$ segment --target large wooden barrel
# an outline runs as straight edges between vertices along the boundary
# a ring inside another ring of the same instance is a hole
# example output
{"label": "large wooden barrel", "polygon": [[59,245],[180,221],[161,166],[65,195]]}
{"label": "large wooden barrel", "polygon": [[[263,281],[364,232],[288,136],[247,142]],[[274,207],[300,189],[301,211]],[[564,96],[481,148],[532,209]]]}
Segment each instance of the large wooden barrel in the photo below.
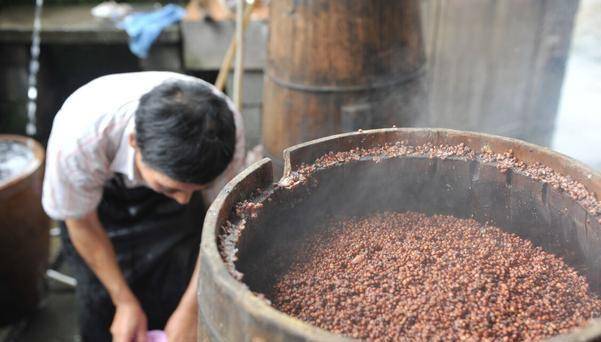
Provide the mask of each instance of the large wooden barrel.
{"label": "large wooden barrel", "polygon": [[[442,214],[488,222],[530,241],[534,245],[560,257],[587,279],[592,291],[601,296],[601,211],[596,200],[566,191],[563,187],[544,179],[545,174],[565,176],[564,180],[578,182],[593,198],[601,193],[601,174],[578,162],[551,150],[517,140],[484,134],[440,129],[381,129],[337,135],[294,146],[284,151],[285,171],[280,183],[273,179],[272,163],[267,158],[249,167],[230,182],[221,192],[207,213],[204,225],[200,254],[201,266],[198,294],[200,339],[216,341],[335,341],[347,339],[311,325],[280,312],[260,298],[256,293],[267,293],[290,254],[295,253],[294,245],[317,229],[325,218],[369,215],[379,211],[414,211],[429,214]],[[475,153],[504,154],[510,150],[520,165],[545,165],[543,176],[527,172],[522,168],[504,166],[503,161],[476,156],[467,157],[421,153],[358,158],[325,166],[315,166],[303,181],[291,187],[303,165],[312,165],[316,159],[329,153],[355,151],[350,155],[357,155],[357,149],[397,145],[400,141],[409,146],[445,145],[466,147]],[[596,321],[571,335],[558,337],[558,341],[591,341],[601,339],[601,321]],[[240,217],[236,206],[247,199],[256,210],[251,216]],[[231,270],[232,263],[243,276],[240,282]],[[227,248],[235,252],[235,257],[229,254]]]}
{"label": "large wooden barrel", "polygon": [[288,0],[273,0],[270,4],[270,15],[267,64],[265,70],[263,124],[263,142],[267,155],[278,162],[284,148],[309,140],[329,135],[361,129],[413,125],[425,107],[423,74],[424,56],[419,13],[419,0],[392,1],[386,0],[363,1],[359,0],[312,0],[308,1]]}
{"label": "large wooden barrel", "polygon": [[0,135],[0,309],[0,325],[11,323],[34,311],[40,302],[43,288],[43,278],[48,261],[49,245],[49,220],[41,207],[41,197],[45,154],[41,145],[32,139],[13,135]]}

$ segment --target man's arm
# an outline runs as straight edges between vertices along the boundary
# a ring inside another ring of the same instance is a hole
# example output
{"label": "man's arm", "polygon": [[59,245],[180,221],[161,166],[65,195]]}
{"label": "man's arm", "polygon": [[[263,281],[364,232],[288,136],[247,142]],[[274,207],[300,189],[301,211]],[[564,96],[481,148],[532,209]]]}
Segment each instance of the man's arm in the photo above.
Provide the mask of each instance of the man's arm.
{"label": "man's arm", "polygon": [[176,309],[167,322],[165,329],[169,342],[178,342],[197,341],[197,319],[198,315],[197,290],[198,280],[200,269],[200,255],[197,259],[194,271],[191,280]]}
{"label": "man's arm", "polygon": [[119,267],[113,246],[99,220],[96,210],[78,219],[67,219],[66,223],[72,243],[79,254],[96,275],[107,290],[115,307],[116,311],[111,327],[114,342],[130,342],[134,340],[138,342],[146,342],[147,324],[146,317],[137,299],[129,287]]}

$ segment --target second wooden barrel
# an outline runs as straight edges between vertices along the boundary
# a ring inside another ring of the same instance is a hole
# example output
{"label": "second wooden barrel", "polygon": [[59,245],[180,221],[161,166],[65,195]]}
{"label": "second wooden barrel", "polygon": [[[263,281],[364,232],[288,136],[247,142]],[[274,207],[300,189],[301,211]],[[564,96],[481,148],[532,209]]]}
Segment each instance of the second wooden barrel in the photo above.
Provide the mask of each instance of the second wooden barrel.
{"label": "second wooden barrel", "polygon": [[14,135],[0,135],[0,280],[0,326],[15,322],[36,310],[42,297],[44,276],[48,264],[49,244],[49,220],[42,208],[41,199],[44,170],[44,151],[41,145],[32,139]]}
{"label": "second wooden barrel", "polygon": [[398,1],[378,0],[369,1],[353,0],[330,1],[326,0],[273,0],[270,5],[270,30],[268,42],[268,60],[265,72],[263,127],[263,141],[266,152],[277,164],[284,148],[309,140],[337,133],[362,129],[414,125],[425,105],[423,67],[425,63],[419,13],[419,0]]}

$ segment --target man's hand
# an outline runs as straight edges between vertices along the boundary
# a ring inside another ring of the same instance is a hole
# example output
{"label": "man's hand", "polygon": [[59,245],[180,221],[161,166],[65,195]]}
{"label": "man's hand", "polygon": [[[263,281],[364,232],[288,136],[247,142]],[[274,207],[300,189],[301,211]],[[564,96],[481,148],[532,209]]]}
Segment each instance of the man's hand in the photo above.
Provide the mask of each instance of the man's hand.
{"label": "man's hand", "polygon": [[200,256],[196,262],[195,269],[191,278],[190,282],[179,303],[178,306],[169,319],[165,327],[165,332],[169,342],[193,342],[197,341],[198,302],[197,303],[196,293],[200,268]]}
{"label": "man's hand", "polygon": [[114,342],[146,342],[147,332],[147,318],[140,305],[136,300],[133,300],[120,303],[117,303],[115,315],[110,329]]}
{"label": "man's hand", "polygon": [[113,246],[104,229],[98,217],[97,212],[94,211],[80,218],[66,220],[66,225],[71,239],[77,251],[87,264],[93,271],[107,290],[116,308],[116,312],[110,329],[113,336],[113,341],[120,342],[146,342],[147,326],[146,317],[138,301],[129,287],[119,267]]}
{"label": "man's hand", "polygon": [[193,342],[197,341],[197,316],[196,305],[188,305],[182,302],[170,317],[165,327],[165,332],[169,342]]}

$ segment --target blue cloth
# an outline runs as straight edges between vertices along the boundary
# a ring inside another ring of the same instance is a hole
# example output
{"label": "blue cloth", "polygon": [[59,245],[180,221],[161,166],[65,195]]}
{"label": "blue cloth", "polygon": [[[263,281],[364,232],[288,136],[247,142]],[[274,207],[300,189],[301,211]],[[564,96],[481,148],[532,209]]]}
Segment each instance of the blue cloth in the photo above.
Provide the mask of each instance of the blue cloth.
{"label": "blue cloth", "polygon": [[163,29],[181,20],[185,14],[185,9],[180,6],[169,4],[156,11],[130,14],[123,19],[118,25],[122,29],[126,31],[130,38],[129,47],[133,54],[141,58],[146,58],[153,43],[161,33]]}

